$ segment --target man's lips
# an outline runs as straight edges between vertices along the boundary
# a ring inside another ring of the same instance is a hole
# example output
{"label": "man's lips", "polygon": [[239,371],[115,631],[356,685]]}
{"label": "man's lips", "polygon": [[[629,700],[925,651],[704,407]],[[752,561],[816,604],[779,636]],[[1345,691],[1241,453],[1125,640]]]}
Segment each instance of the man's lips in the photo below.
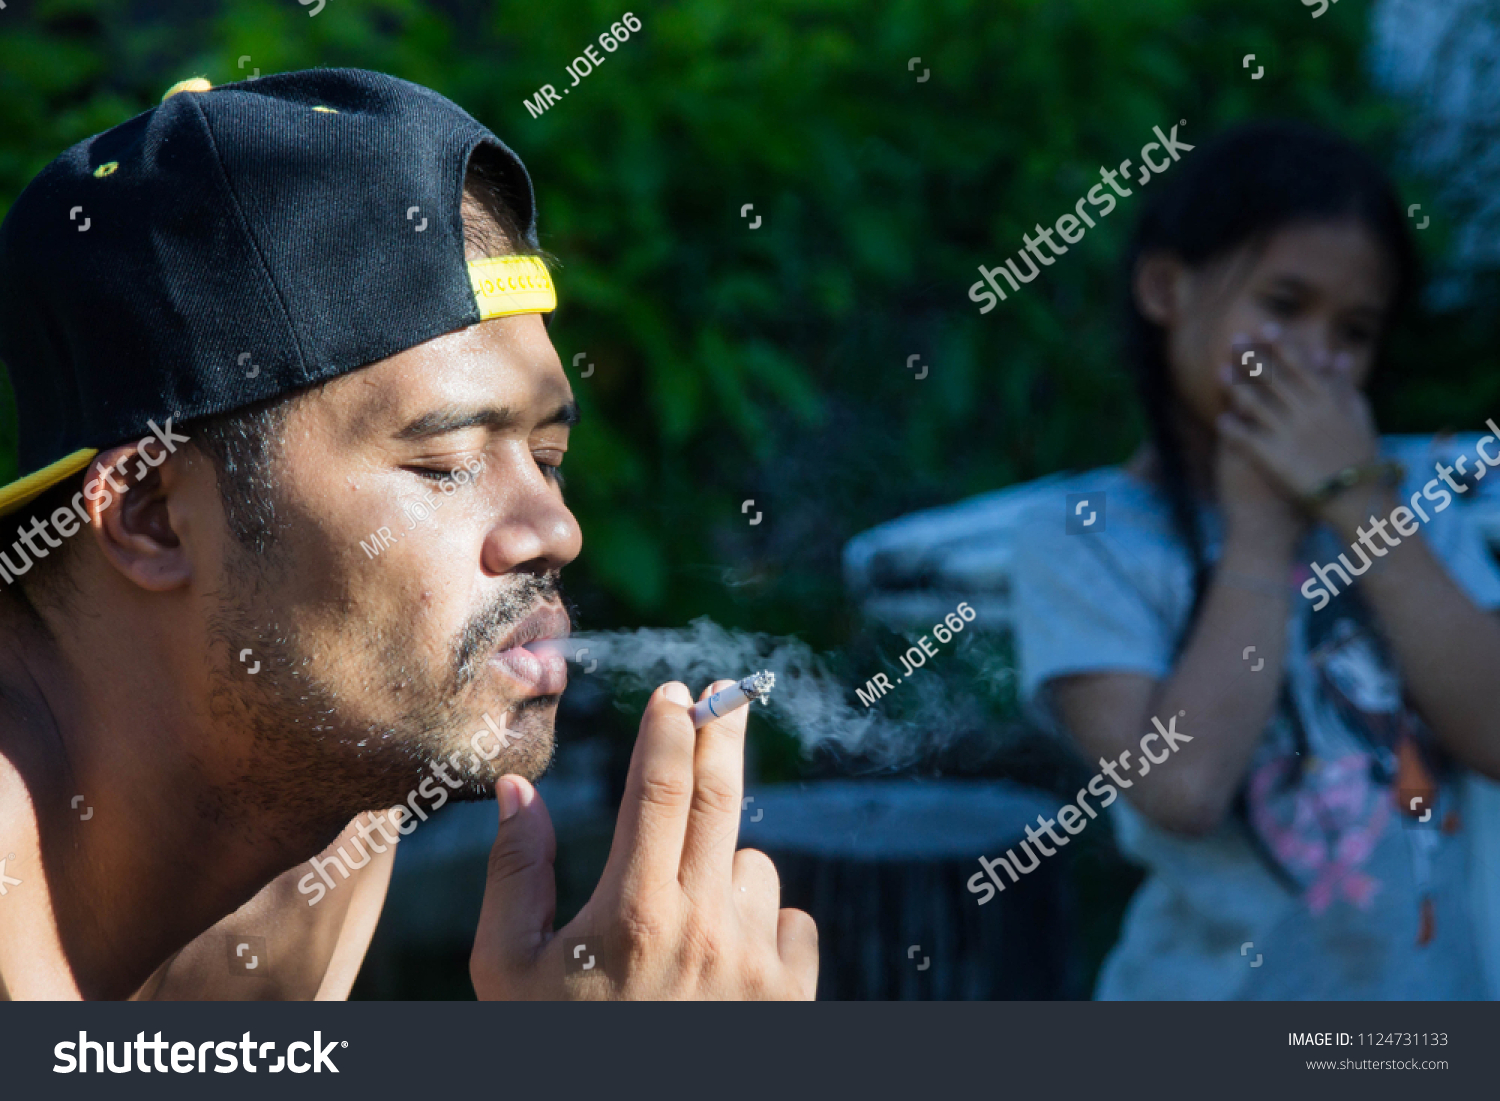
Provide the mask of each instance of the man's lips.
{"label": "man's lips", "polygon": [[549,638],[566,638],[570,632],[570,620],[561,605],[544,603],[520,621],[500,641],[496,649],[503,650],[524,646],[533,641]]}
{"label": "man's lips", "polygon": [[569,634],[570,624],[567,614],[560,606],[548,604],[540,607],[528,615],[503,638],[489,662],[528,690],[528,694],[540,696],[560,694],[567,686],[567,665],[565,657],[555,649],[529,650],[527,644],[545,639],[565,638]]}

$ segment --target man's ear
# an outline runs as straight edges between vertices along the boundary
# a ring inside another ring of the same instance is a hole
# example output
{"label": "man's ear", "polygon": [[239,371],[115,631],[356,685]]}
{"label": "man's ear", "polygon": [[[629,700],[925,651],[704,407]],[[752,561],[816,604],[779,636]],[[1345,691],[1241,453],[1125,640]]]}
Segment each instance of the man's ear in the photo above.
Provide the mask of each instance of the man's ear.
{"label": "man's ear", "polygon": [[149,591],[162,592],[183,586],[192,579],[192,562],[173,525],[174,506],[180,507],[187,464],[184,452],[167,453],[155,438],[151,438],[103,451],[90,463],[84,483],[83,504],[97,546],[114,568],[135,584]]}
{"label": "man's ear", "polygon": [[1144,254],[1138,259],[1133,273],[1132,290],[1138,309],[1149,320],[1161,326],[1167,326],[1177,319],[1181,306],[1187,269],[1180,259],[1173,254],[1159,251]]}

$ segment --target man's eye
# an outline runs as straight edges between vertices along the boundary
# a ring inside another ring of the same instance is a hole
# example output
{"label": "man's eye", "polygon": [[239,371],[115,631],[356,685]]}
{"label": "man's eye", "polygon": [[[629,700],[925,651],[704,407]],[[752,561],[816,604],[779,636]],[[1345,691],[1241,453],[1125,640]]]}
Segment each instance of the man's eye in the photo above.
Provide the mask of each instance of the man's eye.
{"label": "man's eye", "polygon": [[1271,313],[1283,317],[1288,317],[1294,314],[1298,308],[1298,303],[1292,299],[1278,296],[1265,299],[1264,304]]}
{"label": "man's eye", "polygon": [[458,468],[451,469],[420,467],[408,468],[420,476],[429,480],[441,483],[456,483],[455,473]]}
{"label": "man's eye", "polygon": [[534,458],[546,478],[552,481],[561,488],[564,483],[564,476],[561,470],[562,462],[566,452],[556,449],[547,449],[534,453]]}

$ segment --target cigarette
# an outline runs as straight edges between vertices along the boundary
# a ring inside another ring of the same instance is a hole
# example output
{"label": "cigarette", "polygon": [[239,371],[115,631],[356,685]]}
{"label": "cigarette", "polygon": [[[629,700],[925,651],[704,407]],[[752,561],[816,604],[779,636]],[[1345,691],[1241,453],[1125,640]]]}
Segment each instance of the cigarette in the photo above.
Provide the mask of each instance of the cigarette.
{"label": "cigarette", "polygon": [[[768,670],[753,674],[693,705],[689,710],[696,729],[738,708],[758,700],[764,704],[775,683],[775,675]],[[571,662],[589,662],[588,671],[599,664],[595,656],[607,656],[611,644],[584,637],[537,640],[526,644],[526,648],[541,653],[558,653]]]}
{"label": "cigarette", "polygon": [[693,705],[689,712],[696,728],[701,728],[709,722],[722,717],[731,711],[757,700],[764,704],[775,683],[775,675],[768,671],[762,671],[745,678],[734,685],[719,691]]}

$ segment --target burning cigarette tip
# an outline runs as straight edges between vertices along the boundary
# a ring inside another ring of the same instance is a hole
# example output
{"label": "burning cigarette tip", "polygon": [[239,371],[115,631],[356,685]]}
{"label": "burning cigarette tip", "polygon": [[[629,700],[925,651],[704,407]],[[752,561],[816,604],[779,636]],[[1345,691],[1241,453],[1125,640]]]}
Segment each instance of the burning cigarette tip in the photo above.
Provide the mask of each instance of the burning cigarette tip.
{"label": "burning cigarette tip", "polygon": [[702,727],[709,722],[751,702],[758,700],[764,704],[775,683],[775,675],[768,671],[761,671],[743,679],[730,687],[717,692],[693,705],[690,711],[695,727]]}
{"label": "burning cigarette tip", "polygon": [[743,679],[738,686],[750,699],[765,704],[768,696],[775,685],[775,674],[769,671],[761,671]]}

